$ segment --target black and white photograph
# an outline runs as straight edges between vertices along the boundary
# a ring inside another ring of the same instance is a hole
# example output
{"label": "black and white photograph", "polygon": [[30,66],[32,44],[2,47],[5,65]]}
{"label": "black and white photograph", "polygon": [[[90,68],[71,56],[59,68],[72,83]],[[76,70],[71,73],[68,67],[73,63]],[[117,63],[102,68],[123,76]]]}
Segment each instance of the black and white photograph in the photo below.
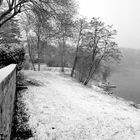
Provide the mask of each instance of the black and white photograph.
{"label": "black and white photograph", "polygon": [[140,140],[140,0],[0,0],[0,140]]}

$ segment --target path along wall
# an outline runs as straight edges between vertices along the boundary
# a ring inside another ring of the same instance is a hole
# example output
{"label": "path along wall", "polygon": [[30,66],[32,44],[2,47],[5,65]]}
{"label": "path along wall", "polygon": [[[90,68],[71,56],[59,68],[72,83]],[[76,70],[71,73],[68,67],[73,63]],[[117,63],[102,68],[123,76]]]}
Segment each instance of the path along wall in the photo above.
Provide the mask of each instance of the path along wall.
{"label": "path along wall", "polygon": [[12,64],[8,66],[1,69],[0,70],[0,140],[10,140],[11,128],[12,124],[12,120],[14,104],[15,97],[16,83],[16,65],[14,64]]}

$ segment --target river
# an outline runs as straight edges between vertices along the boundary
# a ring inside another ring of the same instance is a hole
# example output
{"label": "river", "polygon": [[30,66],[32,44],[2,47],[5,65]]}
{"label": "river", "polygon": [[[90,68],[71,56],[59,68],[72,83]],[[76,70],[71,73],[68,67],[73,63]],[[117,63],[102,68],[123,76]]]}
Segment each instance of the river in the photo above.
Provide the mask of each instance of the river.
{"label": "river", "polygon": [[109,81],[113,84],[117,86],[117,88],[113,90],[113,93],[118,96],[122,97],[127,100],[134,101],[136,103],[140,104],[140,69],[126,68],[122,68],[124,69],[120,69],[115,72],[109,77]]}

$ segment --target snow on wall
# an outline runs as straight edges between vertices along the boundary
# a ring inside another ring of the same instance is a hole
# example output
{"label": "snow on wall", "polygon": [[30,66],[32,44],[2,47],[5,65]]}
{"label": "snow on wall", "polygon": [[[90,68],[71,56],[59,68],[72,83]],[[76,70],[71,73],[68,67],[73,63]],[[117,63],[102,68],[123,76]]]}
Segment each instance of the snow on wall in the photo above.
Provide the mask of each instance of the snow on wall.
{"label": "snow on wall", "polygon": [[12,64],[8,66],[1,69],[0,70],[0,140],[10,140],[11,128],[12,124],[12,120],[14,104],[15,95],[16,85],[16,64]]}

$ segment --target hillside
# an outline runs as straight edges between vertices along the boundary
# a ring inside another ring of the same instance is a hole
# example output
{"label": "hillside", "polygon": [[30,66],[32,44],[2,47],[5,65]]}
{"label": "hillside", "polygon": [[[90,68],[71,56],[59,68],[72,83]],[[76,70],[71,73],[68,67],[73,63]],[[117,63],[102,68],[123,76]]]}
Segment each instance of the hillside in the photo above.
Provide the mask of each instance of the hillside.
{"label": "hillside", "polygon": [[34,79],[38,81],[42,86],[28,86],[28,90],[24,92],[23,96],[23,100],[26,105],[26,109],[29,116],[29,125],[33,132],[34,138],[29,139],[48,140],[102,140],[133,140],[131,139],[139,140],[140,136],[140,109],[135,108],[132,103],[129,103],[111,96],[103,94],[99,88],[95,87],[86,87],[82,85],[68,76],[62,74],[58,72],[40,71],[42,72],[24,71],[25,75],[30,79]]}

